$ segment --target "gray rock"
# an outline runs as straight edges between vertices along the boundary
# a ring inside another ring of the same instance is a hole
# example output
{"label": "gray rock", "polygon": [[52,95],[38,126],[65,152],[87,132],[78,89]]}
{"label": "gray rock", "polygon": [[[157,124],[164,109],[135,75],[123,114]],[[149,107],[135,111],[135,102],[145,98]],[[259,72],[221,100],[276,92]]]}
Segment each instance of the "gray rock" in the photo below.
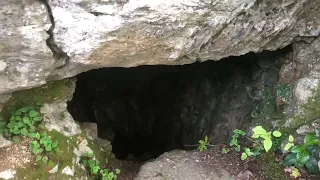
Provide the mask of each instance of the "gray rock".
{"label": "gray rock", "polygon": [[274,50],[290,45],[298,36],[311,37],[318,36],[320,31],[318,15],[320,11],[320,4],[318,0],[301,0],[267,1],[249,0],[238,1],[170,0],[136,0],[118,1],[78,0],[42,1],[26,0],[28,1],[8,0],[0,2],[1,21],[0,42],[0,93],[9,92],[39,86],[49,80],[62,79],[95,68],[115,66],[128,67],[149,64],[166,64],[170,65],[191,63],[196,61],[215,60],[230,56],[237,56],[251,52],[259,52],[263,50]]}
{"label": "gray rock", "polygon": [[12,141],[10,141],[3,137],[4,136],[0,134],[0,148],[8,147],[12,145]]}
{"label": "gray rock", "polygon": [[81,123],[81,126],[83,130],[86,134],[88,136],[92,139],[98,138],[98,130],[97,123],[83,122],[85,123]]}
{"label": "gray rock", "polygon": [[60,100],[58,100],[50,104],[44,104],[42,108],[41,107],[41,112],[43,115],[43,121],[45,124],[46,129],[50,130],[48,131],[55,130],[67,136],[72,136],[78,134],[82,132],[79,125],[75,122],[70,114],[67,110],[67,105],[64,101]]}
{"label": "gray rock", "polygon": [[139,172],[134,179],[137,180],[189,180],[201,179],[202,180],[216,179],[223,180],[231,180],[235,178],[232,176],[218,165],[214,166],[210,166],[209,164],[203,163],[201,157],[198,152],[187,151],[177,150],[172,151],[164,153],[154,161],[148,162],[142,166]]}

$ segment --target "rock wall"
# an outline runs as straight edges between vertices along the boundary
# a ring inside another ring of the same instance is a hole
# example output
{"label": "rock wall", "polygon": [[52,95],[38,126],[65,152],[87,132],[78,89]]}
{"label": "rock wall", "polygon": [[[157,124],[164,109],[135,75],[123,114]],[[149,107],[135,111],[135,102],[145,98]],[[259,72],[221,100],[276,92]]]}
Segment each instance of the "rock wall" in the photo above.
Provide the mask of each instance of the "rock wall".
{"label": "rock wall", "polygon": [[272,1],[251,0],[233,1],[185,0],[119,0],[115,1],[85,0],[9,0],[0,2],[0,18],[1,22],[0,41],[0,93],[8,93],[45,84],[49,80],[55,80],[70,77],[93,68],[121,66],[122,67],[131,67],[146,64],[165,64],[170,65],[191,63],[197,61],[218,60],[224,57],[241,55],[250,52],[259,52],[263,50],[273,50],[281,48],[301,39],[308,39],[319,35],[320,29],[320,8],[320,3],[316,0],[294,0]]}

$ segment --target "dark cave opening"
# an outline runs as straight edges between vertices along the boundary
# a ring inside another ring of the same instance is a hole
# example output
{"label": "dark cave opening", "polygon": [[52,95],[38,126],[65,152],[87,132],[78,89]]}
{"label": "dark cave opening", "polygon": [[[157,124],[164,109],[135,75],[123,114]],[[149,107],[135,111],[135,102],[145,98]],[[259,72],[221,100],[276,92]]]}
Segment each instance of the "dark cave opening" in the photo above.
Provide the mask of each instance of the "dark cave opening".
{"label": "dark cave opening", "polygon": [[178,66],[166,66],[162,65],[152,66],[142,66],[130,68],[102,68],[82,73],[77,76],[76,90],[72,99],[68,104],[68,110],[77,122],[97,122],[99,138],[110,140],[116,159],[130,159],[144,161],[158,156],[164,152],[176,149],[196,149],[186,145],[194,145],[207,134],[212,143],[223,142],[227,140],[233,129],[242,127],[252,119],[252,111],[263,98],[261,94],[261,88],[276,85],[280,68],[287,54],[292,49],[290,47],[272,52],[268,51],[255,54],[251,53],[238,57],[231,57],[216,61],[209,61]]}

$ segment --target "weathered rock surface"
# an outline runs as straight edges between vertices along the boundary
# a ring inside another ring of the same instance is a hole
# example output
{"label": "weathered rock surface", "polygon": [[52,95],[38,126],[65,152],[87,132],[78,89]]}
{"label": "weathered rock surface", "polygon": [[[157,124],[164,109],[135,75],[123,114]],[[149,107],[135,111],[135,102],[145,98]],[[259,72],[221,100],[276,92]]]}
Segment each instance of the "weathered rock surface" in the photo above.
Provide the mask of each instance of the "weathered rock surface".
{"label": "weathered rock surface", "polygon": [[215,60],[234,55],[241,55],[251,51],[274,50],[290,44],[295,41],[295,37],[318,36],[320,31],[319,0],[294,0],[272,1],[247,0],[239,1],[179,0],[123,0],[119,1],[79,0],[47,0],[45,4],[35,0],[20,1],[14,0],[0,2],[1,21],[0,42],[0,93],[10,92],[41,85],[48,80],[65,78],[93,68],[117,66],[128,67],[146,64],[184,64],[196,61]]}
{"label": "weathered rock surface", "polygon": [[147,163],[142,166],[139,172],[135,178],[135,180],[192,180],[196,179],[207,180],[231,180],[236,179],[230,175],[227,171],[222,168],[218,165],[214,166],[199,161],[203,161],[201,157],[198,152],[184,151],[179,150],[175,150],[170,152],[165,153],[159,157],[155,160]]}

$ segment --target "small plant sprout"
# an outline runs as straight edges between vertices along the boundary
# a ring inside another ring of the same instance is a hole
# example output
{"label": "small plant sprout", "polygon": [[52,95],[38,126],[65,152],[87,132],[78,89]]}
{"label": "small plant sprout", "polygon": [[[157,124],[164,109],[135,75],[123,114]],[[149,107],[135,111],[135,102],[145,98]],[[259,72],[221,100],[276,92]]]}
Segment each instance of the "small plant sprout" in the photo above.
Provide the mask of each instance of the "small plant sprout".
{"label": "small plant sprout", "polygon": [[272,138],[271,134],[275,137],[280,137],[282,135],[281,132],[278,131],[268,132],[261,126],[256,126],[253,130],[254,134],[253,132],[252,138],[256,139],[261,138],[263,139],[263,145],[266,152],[267,152],[271,149],[272,145]]}
{"label": "small plant sprout", "polygon": [[246,133],[244,131],[237,129],[236,128],[233,132],[232,139],[230,142],[230,146],[234,146],[236,151],[239,152],[240,152],[241,147],[239,143],[239,139],[238,139],[241,135],[242,137],[246,136]]}
{"label": "small plant sprout", "polygon": [[290,149],[290,148],[294,146],[294,139],[292,135],[290,135],[288,139],[288,142],[284,148],[286,151]]}
{"label": "small plant sprout", "polygon": [[301,176],[300,172],[297,168],[293,167],[292,170],[291,174],[289,175],[295,178],[300,177]]}
{"label": "small plant sprout", "polygon": [[206,135],[204,140],[200,140],[199,142],[200,144],[198,148],[200,151],[201,153],[203,150],[207,150],[209,145],[208,138],[208,136]]}
{"label": "small plant sprout", "polygon": [[226,154],[230,152],[230,149],[228,148],[222,148],[221,152],[224,154]]}
{"label": "small plant sprout", "polygon": [[245,160],[249,157],[254,155],[254,152],[253,154],[249,148],[244,148],[245,151],[243,152],[241,156],[241,160]]}

